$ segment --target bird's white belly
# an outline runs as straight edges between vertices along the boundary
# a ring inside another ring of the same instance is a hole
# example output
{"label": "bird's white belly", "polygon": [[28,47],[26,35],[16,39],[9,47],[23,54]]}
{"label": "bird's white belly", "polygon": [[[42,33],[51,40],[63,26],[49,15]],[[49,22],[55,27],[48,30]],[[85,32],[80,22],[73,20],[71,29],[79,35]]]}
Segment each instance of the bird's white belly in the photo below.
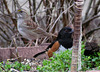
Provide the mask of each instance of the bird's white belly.
{"label": "bird's white belly", "polygon": [[[66,51],[67,49],[61,45],[60,45],[59,49],[55,52],[56,54]],[[72,48],[69,48],[70,51]]]}
{"label": "bird's white belly", "polygon": [[19,28],[18,30],[21,35],[25,38],[28,38],[28,35],[24,32],[22,28]]}

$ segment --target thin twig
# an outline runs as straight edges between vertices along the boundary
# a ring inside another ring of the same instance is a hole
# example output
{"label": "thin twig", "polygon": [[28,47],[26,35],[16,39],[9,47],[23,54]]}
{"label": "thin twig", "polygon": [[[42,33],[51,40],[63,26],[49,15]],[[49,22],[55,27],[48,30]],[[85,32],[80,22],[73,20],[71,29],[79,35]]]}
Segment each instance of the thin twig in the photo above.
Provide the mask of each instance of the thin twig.
{"label": "thin twig", "polygon": [[13,19],[10,11],[7,5],[7,4],[6,0],[3,0],[5,7],[12,20],[15,26],[17,27],[17,23],[15,19]]}
{"label": "thin twig", "polygon": [[28,1],[29,0],[25,0],[27,1],[21,5],[21,7],[25,5]]}
{"label": "thin twig", "polygon": [[41,43],[42,44],[46,42],[47,37],[45,37]]}
{"label": "thin twig", "polygon": [[96,15],[98,13],[98,9],[100,4],[100,0],[98,0],[98,1],[94,9],[95,9],[94,15]]}
{"label": "thin twig", "polygon": [[[68,19],[67,21],[66,15],[67,14],[63,13],[63,23],[65,27],[68,23]],[[62,8],[64,4],[64,0],[60,0],[61,6]],[[64,11],[64,8],[60,9],[63,11]],[[67,13],[68,13],[68,12],[67,11]]]}
{"label": "thin twig", "polygon": [[82,23],[83,27],[85,25],[96,18],[100,17],[100,15],[96,15],[88,19]]}
{"label": "thin twig", "polygon": [[9,15],[10,13],[10,11],[7,5],[7,4],[6,0],[3,0],[4,3],[7,11],[8,13]]}
{"label": "thin twig", "polygon": [[91,0],[93,1],[93,7],[90,13],[90,16],[88,17],[94,17],[92,16],[97,15],[97,11],[100,3],[100,0],[98,0],[97,4],[95,4],[95,0]]}
{"label": "thin twig", "polygon": [[43,0],[41,0],[39,4],[34,13],[36,14],[37,11],[42,3]]}
{"label": "thin twig", "polygon": [[[21,56],[18,57],[10,59],[7,59],[7,61],[11,61],[11,62],[16,60],[17,59],[21,58]],[[15,54],[14,53],[14,55],[15,55]]]}
{"label": "thin twig", "polygon": [[5,22],[2,20],[0,20],[0,23],[6,26],[13,32],[13,31],[9,25]]}
{"label": "thin twig", "polygon": [[30,13],[31,18],[33,18],[32,15],[32,11],[31,7],[32,5],[31,4],[31,0],[27,0],[29,1],[29,5]]}
{"label": "thin twig", "polygon": [[5,28],[1,28],[0,26],[0,30],[5,34],[8,39],[9,39],[9,37],[6,31],[5,32]]}
{"label": "thin twig", "polygon": [[5,68],[1,66],[0,67],[6,72]]}
{"label": "thin twig", "polygon": [[87,8],[85,16],[85,19],[87,19],[89,10],[90,10],[91,6],[93,0],[90,0],[89,5]]}
{"label": "thin twig", "polygon": [[[36,0],[33,0],[32,11],[33,11],[33,15],[35,15],[36,4]],[[33,21],[35,21],[35,17],[32,17]]]}
{"label": "thin twig", "polygon": [[65,14],[67,10],[69,10],[73,5],[74,7],[74,2],[73,4],[61,13],[56,20],[51,28],[49,32],[51,32],[55,25],[62,15],[64,12]]}
{"label": "thin twig", "polygon": [[16,40],[17,39],[13,38],[15,48],[16,54],[17,57],[19,62],[21,62],[21,58],[19,56],[17,46]]}
{"label": "thin twig", "polygon": [[9,39],[5,37],[0,33],[0,36],[7,41],[9,41]]}
{"label": "thin twig", "polygon": [[96,28],[86,33],[85,36],[90,35],[95,31],[100,29],[100,27]]}

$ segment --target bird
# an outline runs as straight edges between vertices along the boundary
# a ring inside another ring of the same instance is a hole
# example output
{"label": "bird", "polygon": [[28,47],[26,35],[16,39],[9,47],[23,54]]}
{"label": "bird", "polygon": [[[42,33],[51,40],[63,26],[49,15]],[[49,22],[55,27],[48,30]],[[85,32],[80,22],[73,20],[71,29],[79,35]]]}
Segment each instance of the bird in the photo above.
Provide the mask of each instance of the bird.
{"label": "bird", "polygon": [[17,28],[20,34],[25,38],[29,40],[31,44],[29,46],[32,44],[32,41],[37,39],[42,38],[46,36],[52,37],[50,36],[57,36],[51,33],[49,33],[42,29],[39,25],[35,23],[25,11],[18,9],[20,10],[17,10],[16,14],[17,12]]}
{"label": "bird", "polygon": [[47,54],[49,58],[53,56],[53,52],[58,53],[60,53],[62,50],[62,52],[66,50],[71,48],[73,45],[73,40],[72,35],[74,31],[71,27],[65,27],[63,28],[59,31],[57,38],[55,39],[57,40],[55,40],[43,51],[34,55],[33,57],[35,58],[42,54],[46,53]]}

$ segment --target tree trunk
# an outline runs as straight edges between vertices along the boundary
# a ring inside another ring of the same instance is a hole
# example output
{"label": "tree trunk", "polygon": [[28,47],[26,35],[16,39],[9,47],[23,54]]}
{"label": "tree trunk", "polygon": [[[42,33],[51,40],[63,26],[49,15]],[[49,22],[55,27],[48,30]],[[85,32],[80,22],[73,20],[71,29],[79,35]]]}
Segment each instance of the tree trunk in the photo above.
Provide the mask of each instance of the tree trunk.
{"label": "tree trunk", "polygon": [[81,35],[82,31],[82,27],[81,29],[82,25],[82,19],[81,21],[82,15],[82,10],[83,2],[85,1],[81,0],[75,0],[75,11],[76,9],[75,14],[74,21],[75,19],[74,26],[74,34],[73,45],[72,58],[71,68],[71,72],[77,72],[77,65],[79,67],[78,70],[81,68],[81,39],[82,33]]}

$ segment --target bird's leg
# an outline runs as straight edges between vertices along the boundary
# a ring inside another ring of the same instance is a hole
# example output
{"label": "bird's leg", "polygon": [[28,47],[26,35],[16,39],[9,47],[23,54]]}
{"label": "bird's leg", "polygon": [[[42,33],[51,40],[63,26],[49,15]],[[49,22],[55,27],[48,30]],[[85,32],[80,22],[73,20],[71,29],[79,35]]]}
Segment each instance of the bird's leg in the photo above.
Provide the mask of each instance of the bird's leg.
{"label": "bird's leg", "polygon": [[38,41],[39,39],[37,37],[36,41],[35,46],[38,46]]}

